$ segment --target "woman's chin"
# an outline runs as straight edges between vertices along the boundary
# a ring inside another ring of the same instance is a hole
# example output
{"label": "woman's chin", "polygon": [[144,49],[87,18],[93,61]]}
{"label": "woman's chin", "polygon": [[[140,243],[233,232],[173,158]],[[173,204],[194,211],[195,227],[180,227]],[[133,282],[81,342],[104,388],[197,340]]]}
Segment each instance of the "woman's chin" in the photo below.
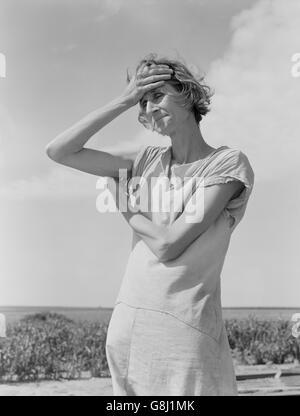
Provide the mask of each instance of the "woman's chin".
{"label": "woman's chin", "polygon": [[156,127],[153,131],[160,135],[165,136],[167,136],[168,135],[165,129],[157,128]]}
{"label": "woman's chin", "polygon": [[153,128],[153,132],[154,131],[159,134],[163,136],[167,136],[169,135],[168,128],[165,126],[154,126]]}

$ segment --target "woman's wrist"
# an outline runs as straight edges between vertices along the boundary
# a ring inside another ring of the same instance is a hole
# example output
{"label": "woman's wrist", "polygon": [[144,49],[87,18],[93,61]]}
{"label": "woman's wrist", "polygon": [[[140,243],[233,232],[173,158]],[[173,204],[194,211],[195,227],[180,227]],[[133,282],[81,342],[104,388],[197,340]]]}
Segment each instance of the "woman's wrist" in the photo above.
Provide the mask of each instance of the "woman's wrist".
{"label": "woman's wrist", "polygon": [[117,97],[116,101],[121,104],[128,108],[128,109],[136,105],[136,104],[133,99],[129,96],[123,95],[121,95]]}

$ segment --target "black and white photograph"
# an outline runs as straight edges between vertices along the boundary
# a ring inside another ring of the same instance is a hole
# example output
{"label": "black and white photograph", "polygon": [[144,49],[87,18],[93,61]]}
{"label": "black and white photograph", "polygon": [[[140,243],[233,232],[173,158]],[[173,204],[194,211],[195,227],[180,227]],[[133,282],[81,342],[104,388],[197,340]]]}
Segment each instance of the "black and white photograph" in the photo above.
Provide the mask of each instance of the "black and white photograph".
{"label": "black and white photograph", "polygon": [[[196,396],[300,396],[300,332],[299,219],[300,141],[300,0],[0,0],[0,8],[0,306],[0,396],[107,396],[107,411],[142,411],[141,403],[132,400],[118,402],[112,397],[123,396]],[[195,410],[191,401],[151,401],[151,411]]]}

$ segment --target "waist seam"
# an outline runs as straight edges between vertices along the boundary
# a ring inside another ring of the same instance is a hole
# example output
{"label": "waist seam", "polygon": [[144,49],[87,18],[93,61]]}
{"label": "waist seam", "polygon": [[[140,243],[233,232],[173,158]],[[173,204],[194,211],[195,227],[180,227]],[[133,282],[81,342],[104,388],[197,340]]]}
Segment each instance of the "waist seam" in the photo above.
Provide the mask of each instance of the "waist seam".
{"label": "waist seam", "polygon": [[116,306],[120,303],[122,303],[126,305],[135,309],[149,310],[152,311],[159,312],[164,314],[169,315],[175,318],[186,325],[194,329],[200,333],[205,335],[209,337],[215,342],[218,344],[218,340],[214,337],[205,331],[201,330],[198,328],[192,325],[176,315],[168,311],[166,311],[158,309],[142,307],[131,305],[126,302],[120,300],[116,302],[115,305]]}

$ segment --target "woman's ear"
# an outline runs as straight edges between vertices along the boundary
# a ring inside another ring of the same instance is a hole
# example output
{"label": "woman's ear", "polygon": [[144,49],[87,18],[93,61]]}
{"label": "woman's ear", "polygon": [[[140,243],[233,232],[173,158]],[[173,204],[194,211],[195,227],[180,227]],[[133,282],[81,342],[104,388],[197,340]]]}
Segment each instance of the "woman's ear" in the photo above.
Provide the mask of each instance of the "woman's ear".
{"label": "woman's ear", "polygon": [[152,126],[149,122],[148,120],[144,115],[140,114],[138,116],[138,120],[146,129],[153,130]]}
{"label": "woman's ear", "polygon": [[131,76],[130,76],[128,68],[126,70],[126,81],[128,85],[130,81],[131,80]]}

